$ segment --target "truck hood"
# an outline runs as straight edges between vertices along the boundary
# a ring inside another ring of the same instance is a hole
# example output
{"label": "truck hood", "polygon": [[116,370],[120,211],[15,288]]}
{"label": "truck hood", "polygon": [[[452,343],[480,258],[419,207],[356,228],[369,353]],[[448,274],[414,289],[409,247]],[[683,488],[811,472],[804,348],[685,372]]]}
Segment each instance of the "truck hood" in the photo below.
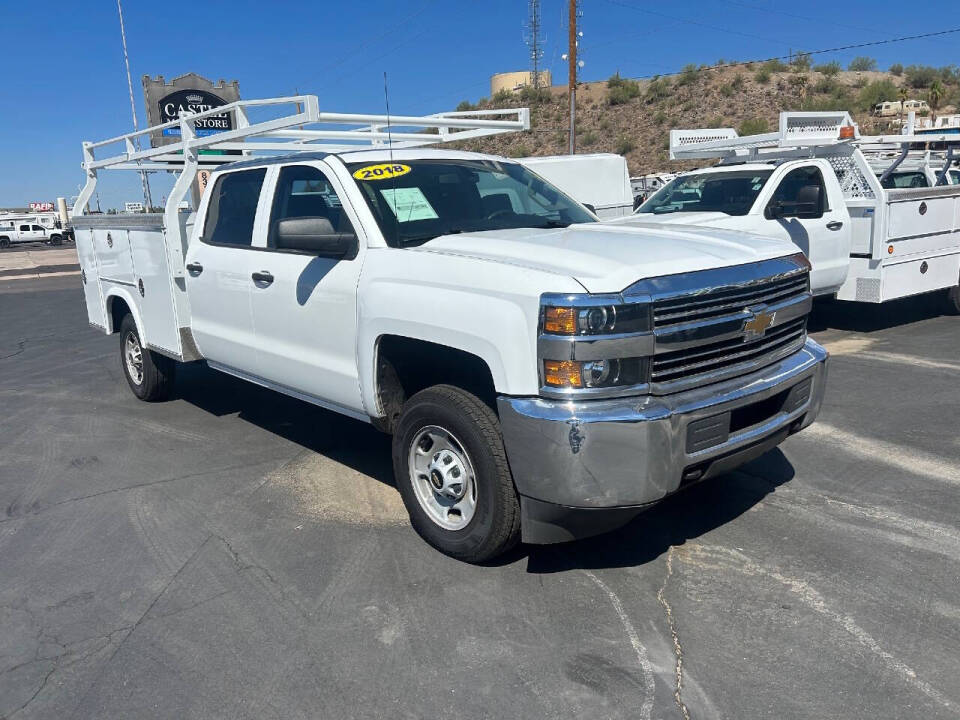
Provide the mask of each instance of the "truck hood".
{"label": "truck hood", "polygon": [[748,263],[796,254],[796,247],[790,242],[719,229],[696,227],[666,227],[659,224],[615,225],[598,223],[571,226],[563,229],[511,229],[442,236],[411,250],[452,255],[514,265],[574,278],[590,293],[619,292],[641,279]]}
{"label": "truck hood", "polygon": [[720,212],[677,212],[673,213],[656,214],[652,213],[635,214],[622,218],[612,220],[611,224],[630,226],[652,224],[675,224],[708,226],[719,225],[738,220],[738,216],[733,216]]}

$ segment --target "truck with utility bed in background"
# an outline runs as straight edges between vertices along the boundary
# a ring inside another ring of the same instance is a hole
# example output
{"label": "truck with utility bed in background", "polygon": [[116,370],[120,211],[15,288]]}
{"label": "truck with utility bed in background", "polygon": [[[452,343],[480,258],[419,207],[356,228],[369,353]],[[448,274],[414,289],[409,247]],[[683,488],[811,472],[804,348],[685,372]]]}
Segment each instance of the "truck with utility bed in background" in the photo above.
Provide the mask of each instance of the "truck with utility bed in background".
{"label": "truck with utility bed in background", "polygon": [[[120,361],[132,392],[144,401],[168,398],[178,363],[205,360],[210,367],[374,425],[391,434],[396,482],[415,529],[439,550],[469,562],[493,558],[520,540],[543,544],[582,537],[623,525],[649,505],[691,483],[723,473],[773,447],[815,420],[825,390],[827,353],[805,334],[811,301],[807,260],[786,240],[740,242],[739,233],[691,228],[632,229],[612,227],[521,164],[504,158],[416,146],[523,128],[529,120],[524,110],[445,114],[413,118],[319,113],[316,96],[239,102],[209,112],[234,112],[236,130],[197,138],[193,125],[204,113],[180,117],[180,143],[136,152],[130,135],[84,146],[86,182],[72,216],[90,324],[107,333],[119,333]],[[163,214],[88,216],[82,213],[103,168],[168,170],[174,160],[183,166]],[[201,148],[274,153],[216,167],[194,214],[177,211],[199,167],[230,158],[198,154]],[[304,110],[258,122],[251,115],[258,107],[300,103]],[[115,142],[126,146],[119,154],[98,160],[94,152]],[[327,129],[352,122],[359,128]]]}
{"label": "truck with utility bed in background", "polygon": [[[723,228],[789,240],[810,259],[813,294],[835,295],[837,299],[877,303],[927,292],[944,291],[950,311],[960,313],[960,187],[951,183],[952,149],[940,157],[943,163],[930,182],[917,172],[917,186],[889,188],[894,175],[916,145],[936,142],[949,148],[960,146],[960,134],[908,134],[862,138],[850,115],[844,112],[782,112],[778,131],[741,138],[734,129],[671,130],[671,159],[721,158],[719,165],[683,174],[648,199],[630,218],[612,221],[629,225],[690,225]],[[871,148],[886,144],[901,149],[880,168]]]}

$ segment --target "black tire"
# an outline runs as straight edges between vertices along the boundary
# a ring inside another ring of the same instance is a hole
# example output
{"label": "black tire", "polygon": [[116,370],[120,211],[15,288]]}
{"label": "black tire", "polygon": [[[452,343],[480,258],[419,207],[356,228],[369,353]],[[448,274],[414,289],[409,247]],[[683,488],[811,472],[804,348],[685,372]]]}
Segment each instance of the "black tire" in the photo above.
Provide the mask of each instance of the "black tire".
{"label": "black tire", "polygon": [[946,291],[944,299],[945,299],[946,313],[953,315],[960,315],[960,284],[958,286],[951,288]]}
{"label": "black tire", "polygon": [[[451,557],[473,563],[489,560],[505,552],[517,544],[520,538],[520,506],[506,457],[498,418],[491,408],[475,396],[454,386],[437,385],[417,393],[406,402],[393,436],[393,463],[397,485],[415,530],[432,546]],[[442,527],[431,518],[418,499],[410,469],[410,455],[413,443],[423,429],[434,425],[450,432],[460,442],[474,470],[476,506],[472,517],[463,529],[452,530]]]}
{"label": "black tire", "polygon": [[50,239],[51,245],[55,246],[59,246],[63,244],[62,236],[58,235],[53,235]]}
{"label": "black tire", "polygon": [[[120,330],[120,360],[123,371],[131,390],[137,398],[150,402],[168,400],[173,390],[176,362],[155,352],[143,347],[132,315],[128,314],[122,320]],[[141,371],[139,379],[133,374],[135,370],[127,360],[128,340],[133,342],[139,350],[140,366]]]}
{"label": "black tire", "polygon": [[11,244],[9,239],[5,237],[1,238],[0,239],[0,249],[4,249],[9,248]]}

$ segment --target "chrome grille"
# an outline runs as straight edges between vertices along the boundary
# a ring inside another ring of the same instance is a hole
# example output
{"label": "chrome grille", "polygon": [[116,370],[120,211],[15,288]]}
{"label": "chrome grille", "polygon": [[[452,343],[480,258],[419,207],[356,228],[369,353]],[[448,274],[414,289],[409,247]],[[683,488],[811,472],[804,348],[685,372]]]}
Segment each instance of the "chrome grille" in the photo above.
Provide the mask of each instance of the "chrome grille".
{"label": "chrome grille", "polygon": [[806,317],[801,317],[767,331],[764,337],[752,342],[745,342],[742,336],[671,352],[654,355],[651,368],[651,383],[655,392],[671,392],[741,374],[774,362],[802,347],[805,340],[806,330]]}
{"label": "chrome grille", "polygon": [[807,272],[769,281],[743,286],[726,288],[701,294],[691,294],[655,301],[653,309],[653,317],[655,329],[690,323],[694,323],[737,313],[755,305],[779,303],[807,293],[809,285]]}

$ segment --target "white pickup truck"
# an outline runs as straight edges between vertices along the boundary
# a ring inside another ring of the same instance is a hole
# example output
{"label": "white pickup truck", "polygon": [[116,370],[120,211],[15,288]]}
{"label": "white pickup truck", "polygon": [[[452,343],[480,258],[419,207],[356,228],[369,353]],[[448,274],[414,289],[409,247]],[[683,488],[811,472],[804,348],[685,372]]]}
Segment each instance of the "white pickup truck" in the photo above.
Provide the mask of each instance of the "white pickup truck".
{"label": "white pickup truck", "polygon": [[62,245],[67,234],[62,229],[42,221],[48,219],[33,215],[17,216],[0,216],[0,248],[6,248],[19,243],[35,243],[40,242],[55,245]]}
{"label": "white pickup truck", "polygon": [[[521,539],[535,543],[562,542],[620,526],[654,503],[688,484],[720,474],[768,450],[815,420],[825,392],[827,353],[805,334],[811,301],[807,260],[786,240],[740,243],[736,233],[681,228],[644,230],[611,227],[522,165],[502,157],[415,147],[398,135],[397,118],[348,116],[377,140],[384,122],[394,125],[388,148],[362,150],[329,142],[326,150],[248,159],[216,168],[194,215],[176,212],[206,148],[236,149],[241,130],[249,146],[264,149],[315,147],[319,137],[340,140],[345,131],[310,130],[322,119],[313,96],[299,96],[305,111],[213,137],[195,138],[192,124],[203,114],[181,117],[182,141],[173,146],[96,159],[93,151],[110,142],[83,145],[88,182],[72,215],[90,324],[107,333],[118,333],[121,364],[132,392],[144,401],[168,398],[178,363],[205,360],[210,367],[374,425],[392,434],[396,483],[416,530],[437,549],[470,562],[492,558]],[[184,167],[163,215],[87,216],[81,213],[102,168],[166,169],[176,150]],[[445,129],[454,118],[432,116],[420,121]],[[215,111],[244,111],[248,100]]]}
{"label": "white pickup truck", "polygon": [[[944,291],[952,312],[960,312],[960,187],[950,184],[948,173],[939,187],[890,188],[874,158],[865,157],[863,146],[894,142],[906,152],[915,143],[935,141],[960,146],[960,135],[904,135],[864,138],[847,112],[782,112],[779,131],[740,138],[734,129],[671,130],[671,159],[721,158],[721,165],[682,174],[641,205],[632,217],[612,222],[649,227],[655,225],[716,227],[756,234],[790,241],[808,257],[812,266],[811,283],[814,294],[833,294],[839,299],[878,303],[925,292]],[[896,170],[895,157],[886,164]]]}

